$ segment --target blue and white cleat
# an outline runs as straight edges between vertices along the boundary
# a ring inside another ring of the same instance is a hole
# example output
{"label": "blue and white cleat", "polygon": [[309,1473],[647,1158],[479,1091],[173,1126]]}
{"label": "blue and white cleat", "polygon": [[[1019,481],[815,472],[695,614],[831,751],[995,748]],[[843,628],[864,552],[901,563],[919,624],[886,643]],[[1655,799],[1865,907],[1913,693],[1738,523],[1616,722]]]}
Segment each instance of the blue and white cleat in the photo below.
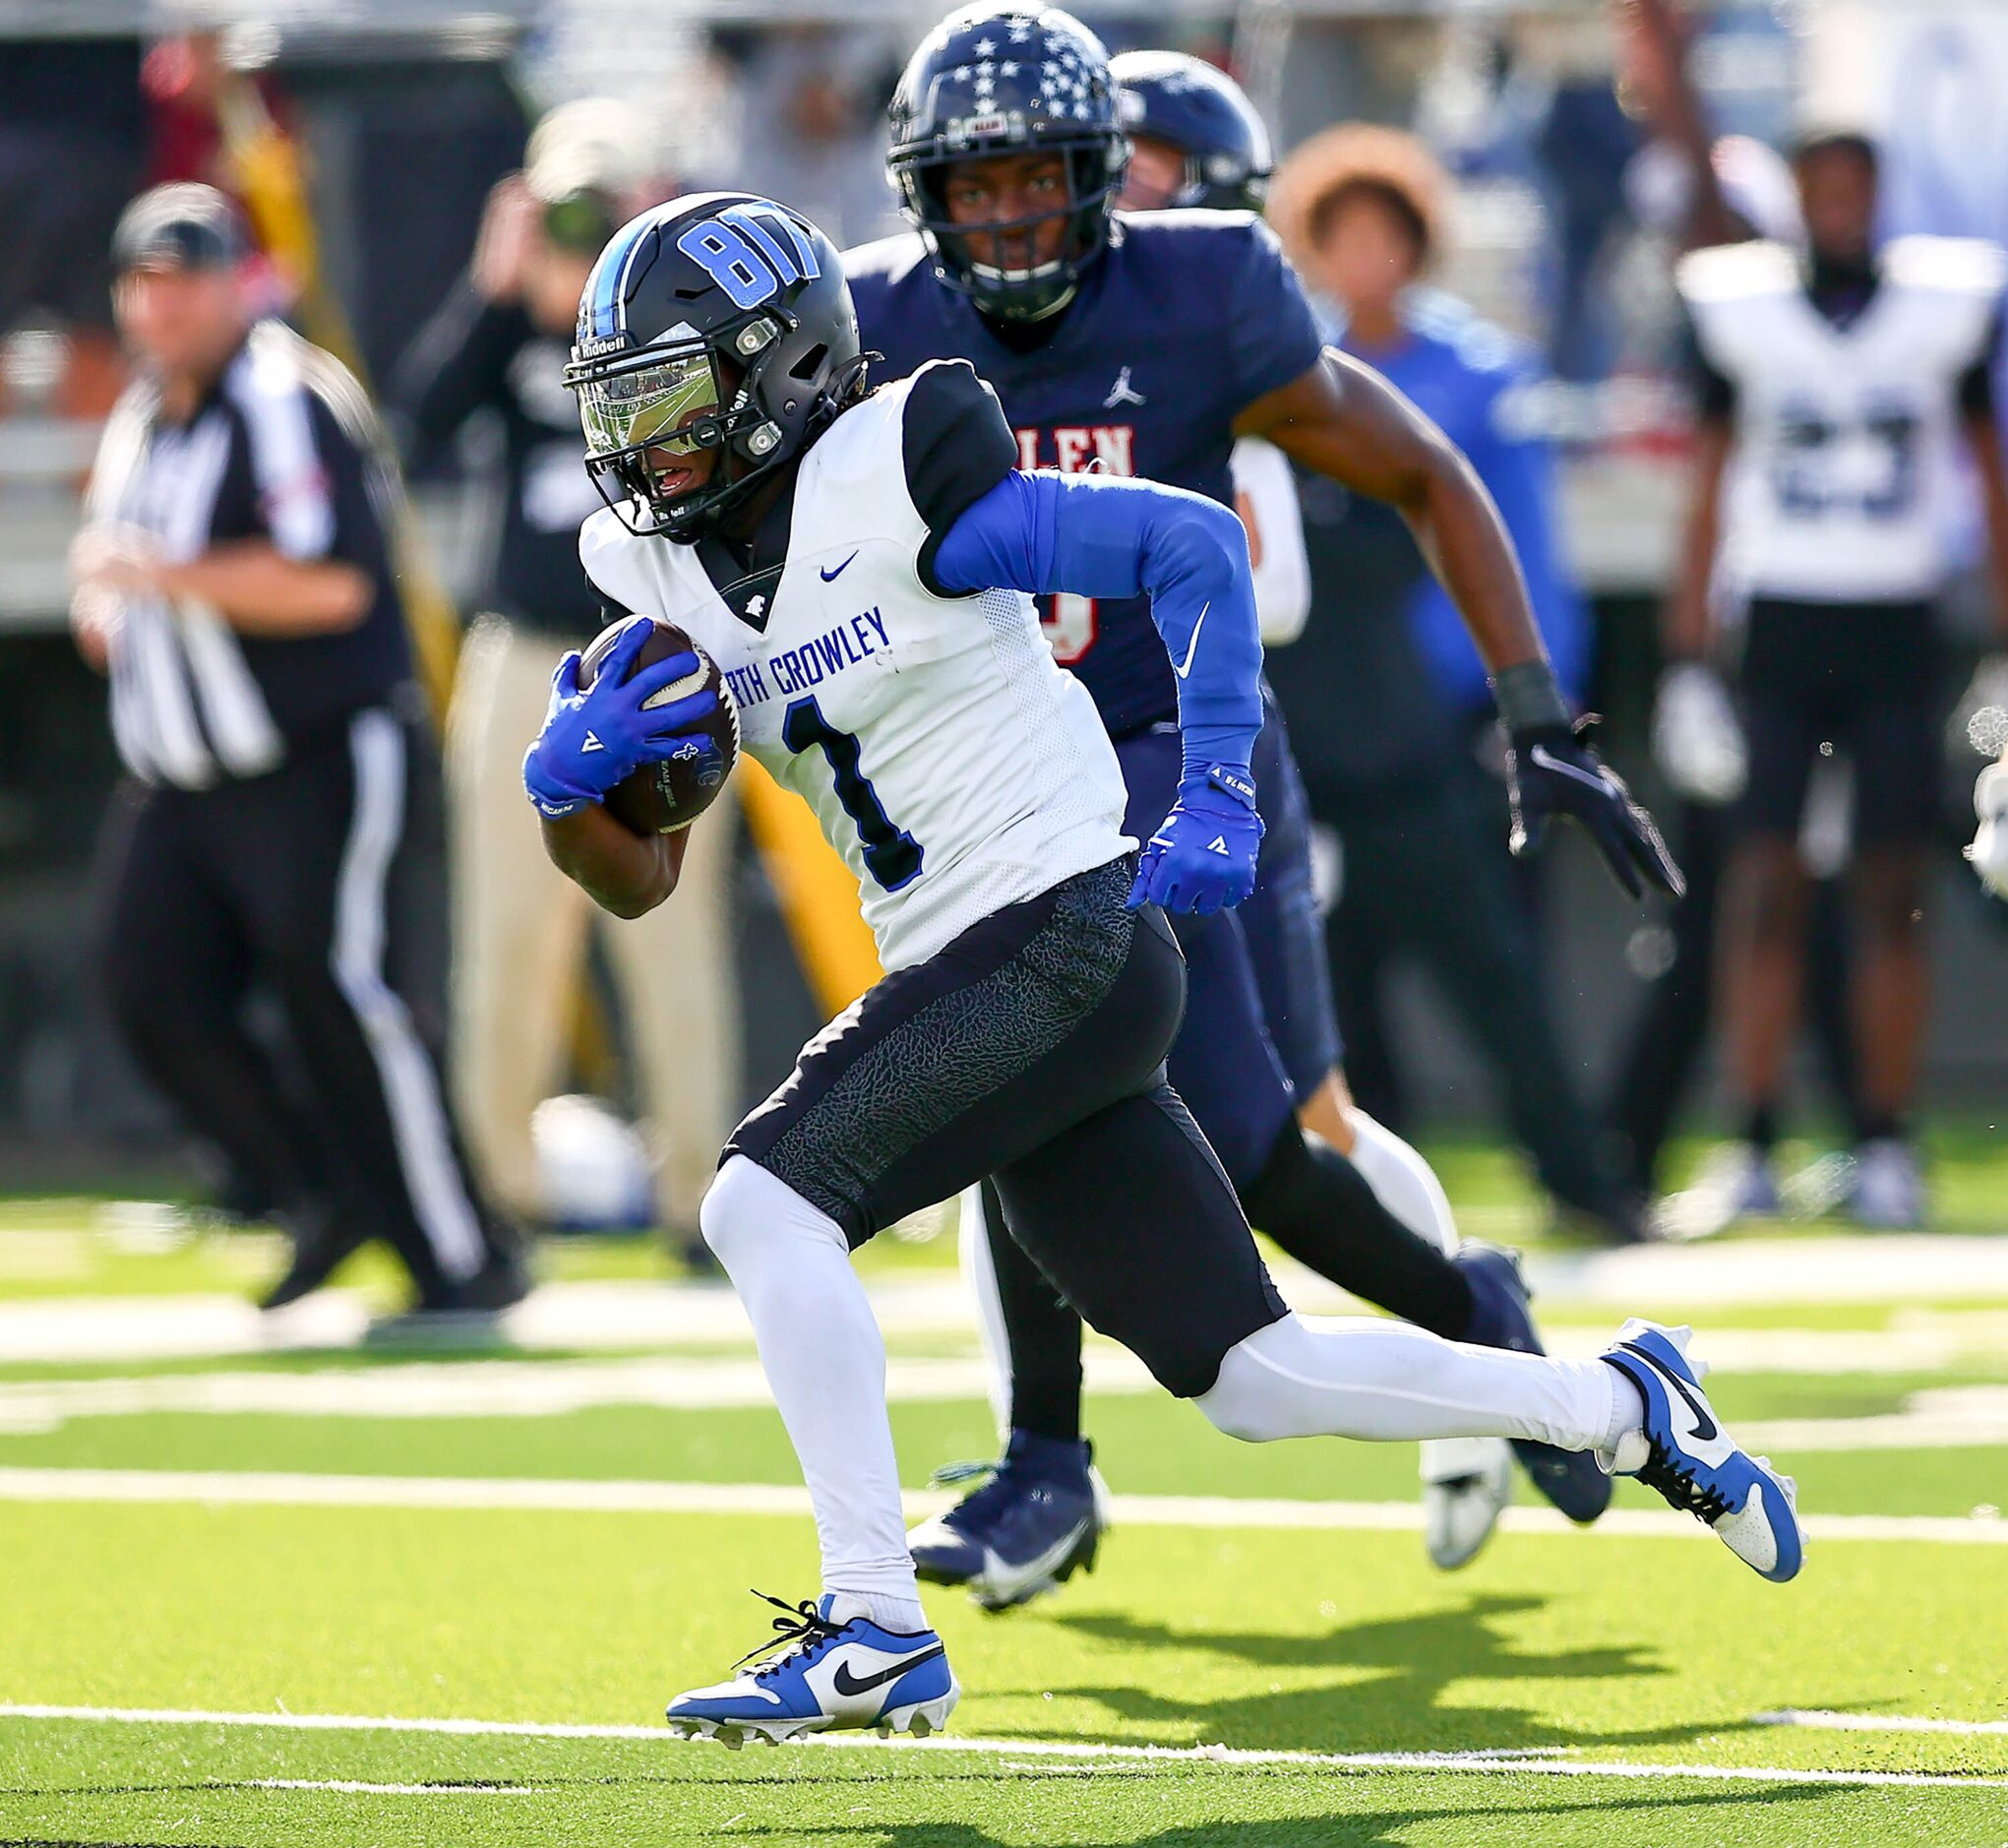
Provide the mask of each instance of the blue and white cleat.
{"label": "blue and white cleat", "polygon": [[1085,1442],[1065,1443],[1014,1429],[1003,1459],[995,1464],[957,1465],[936,1473],[937,1482],[951,1482],[987,1472],[989,1480],[952,1509],[911,1530],[908,1542],[920,1579],[932,1583],[967,1586],[975,1603],[992,1612],[1011,1608],[1054,1589],[1075,1571],[1092,1570],[1100,1539],[1107,1528],[1106,1488],[1091,1463],[1092,1448]]}
{"label": "blue and white cleat", "polygon": [[[1491,1246],[1469,1242],[1452,1259],[1465,1275],[1475,1298],[1475,1312],[1468,1339],[1472,1344],[1539,1355],[1545,1352],[1535,1328],[1527,1289],[1515,1254]],[[1612,1498],[1610,1478],[1591,1452],[1567,1450],[1532,1440],[1512,1440],[1512,1450],[1537,1490],[1571,1521],[1589,1525],[1601,1516]]]}
{"label": "blue and white cleat", "polygon": [[961,1694],[938,1633],[930,1630],[907,1633],[887,1631],[854,1610],[855,1601],[833,1593],[798,1606],[756,1592],[788,1615],[773,1622],[780,1636],[741,1660],[743,1664],[781,1649],[783,1653],[723,1683],[679,1694],[666,1709],[667,1724],[680,1737],[713,1739],[735,1751],[751,1739],[770,1745],[828,1730],[873,1730],[925,1737],[943,1728]]}
{"label": "blue and white cleat", "polygon": [[1610,1463],[1615,1472],[1632,1474],[1674,1507],[1696,1514],[1741,1559],[1766,1578],[1780,1583],[1795,1577],[1803,1562],[1803,1537],[1795,1509],[1795,1482],[1774,1471],[1767,1457],[1751,1457],[1723,1431],[1699,1386],[1707,1368],[1686,1355],[1692,1330],[1632,1318],[1620,1329],[1613,1345],[1601,1357],[1637,1386],[1646,1406],[1644,1429],[1623,1440]]}

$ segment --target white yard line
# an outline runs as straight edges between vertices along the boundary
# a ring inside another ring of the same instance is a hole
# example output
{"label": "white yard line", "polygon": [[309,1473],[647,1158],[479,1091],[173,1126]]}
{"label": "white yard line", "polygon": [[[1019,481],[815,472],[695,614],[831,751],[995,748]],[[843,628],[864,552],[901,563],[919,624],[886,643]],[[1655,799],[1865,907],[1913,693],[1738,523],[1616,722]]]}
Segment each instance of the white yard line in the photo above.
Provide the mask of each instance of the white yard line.
{"label": "white yard line", "polygon": [[[552,1417],[621,1405],[683,1410],[765,1407],[772,1396],[752,1352],[701,1355],[621,1355],[541,1360],[504,1353],[488,1359],[415,1360],[374,1369],[339,1365],[0,1382],[0,1434],[44,1434],[81,1419],[153,1415],[271,1416],[397,1420]],[[1974,1447],[2008,1443],[2008,1383],[1927,1388],[1909,1395],[1901,1410],[1863,1417],[1771,1421],[1738,1434],[1759,1448],[1839,1449]],[[1849,1336],[1819,1331],[1726,1331],[1706,1345],[1722,1373],[1927,1373],[1955,1366],[1970,1353],[1997,1358],[2008,1338],[2008,1321],[1994,1338],[1947,1337],[1925,1330]],[[990,1388],[989,1365],[978,1356],[913,1356],[894,1353],[887,1366],[887,1398],[898,1403],[981,1400]],[[1098,1341],[1085,1355],[1087,1386],[1098,1395],[1159,1391],[1140,1362],[1120,1349]],[[1573,1329],[1552,1343],[1556,1352],[1595,1352],[1604,1337]]]}
{"label": "white yard line", "polygon": [[[403,1509],[522,1509],[574,1512],[807,1516],[811,1510],[806,1490],[796,1485],[516,1478],[471,1478],[0,1467],[0,1503],[170,1503]],[[1117,1525],[1275,1529],[1415,1531],[1423,1525],[1423,1509],[1414,1503],[1334,1502],[1224,1497],[1119,1495],[1111,1499]],[[1804,1524],[1814,1541],[1931,1542],[1960,1545],[2008,1545],[2008,1521],[1988,1518],[1814,1514]],[[1551,1509],[1508,1508],[1501,1520],[1506,1532],[1708,1539],[1696,1520],[1671,1510],[1612,1509],[1590,1530],[1576,1528]],[[908,1517],[924,1517],[951,1504],[953,1496],[940,1492],[907,1492]]]}
{"label": "white yard line", "polygon": [[[1488,1752],[1333,1754],[1286,1750],[1250,1750],[1212,1745],[1186,1748],[1063,1741],[938,1737],[882,1741],[871,1735],[835,1734],[804,1742],[826,1748],[913,1751],[1028,1759],[1135,1760],[1242,1765],[1298,1764],[1348,1770],[1433,1771],[1500,1775],[1517,1774],[1820,1785],[2008,1789],[2008,1778],[1926,1772],[1715,1765],[1503,1756]],[[674,1742],[661,1727],[310,1714],[219,1712],[0,1703],[0,1719],[486,1736]]]}
{"label": "white yard line", "polygon": [[323,1780],[267,1778],[242,1781],[212,1780],[213,1787],[221,1790],[253,1788],[261,1790],[326,1792],[345,1794],[414,1796],[455,1795],[522,1795],[539,1794],[535,1786],[465,1784],[380,1783],[338,1779]]}
{"label": "white yard line", "polygon": [[[1536,1256],[1527,1266],[1536,1290],[1548,1300],[1565,1299],[1573,1320],[1589,1323],[1671,1303],[1701,1312],[1712,1306],[1830,1303],[1889,1304],[2008,1299],[2008,1238],[1862,1235],[1817,1239],[1738,1240],[1707,1247],[1645,1246],[1611,1252]],[[0,1361],[107,1361],[234,1355],[359,1343],[369,1324],[368,1304],[353,1292],[326,1290],[274,1316],[263,1316],[243,1297],[198,1294],[155,1297],[81,1296],[0,1304]],[[508,1342],[526,1349],[620,1349],[751,1337],[737,1300],[722,1284],[630,1280],[547,1284],[502,1321]],[[891,1336],[972,1329],[973,1311],[958,1277],[947,1273],[880,1277],[869,1286],[882,1324]],[[1278,1263],[1277,1276],[1289,1300],[1309,1313],[1348,1313],[1353,1300],[1295,1264]],[[1872,1371],[1883,1348],[1874,1335],[1841,1336],[1811,1331],[1809,1355],[1831,1349],[1846,1371]],[[1892,1364],[1929,1367],[1929,1353],[1961,1338],[1937,1329],[1890,1346]],[[58,1262],[52,1239],[83,1236],[30,1232],[25,1250],[38,1266]],[[1721,1364],[1747,1368],[1742,1331],[1725,1330],[1718,1346]],[[1587,1326],[1561,1351],[1579,1351],[1603,1337]]]}
{"label": "white yard line", "polygon": [[2008,1719],[1972,1721],[1931,1717],[1856,1713],[1814,1709],[1786,1709],[1754,1715],[1755,1724],[1820,1731],[1883,1733],[1941,1734],[1966,1737],[2008,1736]]}

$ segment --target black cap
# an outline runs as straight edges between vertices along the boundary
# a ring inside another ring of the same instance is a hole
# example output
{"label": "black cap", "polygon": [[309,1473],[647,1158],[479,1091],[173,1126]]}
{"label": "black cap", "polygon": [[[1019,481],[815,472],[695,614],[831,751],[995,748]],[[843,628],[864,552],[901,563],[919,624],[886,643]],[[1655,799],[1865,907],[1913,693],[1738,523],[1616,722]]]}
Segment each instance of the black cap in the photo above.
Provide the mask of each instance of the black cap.
{"label": "black cap", "polygon": [[113,268],[121,274],[144,268],[209,269],[234,266],[248,254],[249,242],[240,213],[226,195],[210,185],[176,181],[154,187],[132,201],[121,215],[112,241]]}

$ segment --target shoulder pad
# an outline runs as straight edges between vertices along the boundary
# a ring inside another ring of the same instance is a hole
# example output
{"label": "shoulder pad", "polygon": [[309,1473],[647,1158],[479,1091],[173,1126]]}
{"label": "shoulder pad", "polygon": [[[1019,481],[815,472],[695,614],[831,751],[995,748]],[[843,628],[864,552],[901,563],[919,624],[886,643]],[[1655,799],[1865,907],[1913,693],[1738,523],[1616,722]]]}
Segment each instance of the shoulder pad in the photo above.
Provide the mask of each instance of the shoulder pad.
{"label": "shoulder pad", "polygon": [[1685,255],[1675,266],[1675,280],[1679,293],[1689,304],[1700,305],[1791,293],[1800,285],[1799,263],[1794,252],[1782,244],[1760,240],[1698,249]]}
{"label": "shoulder pad", "polygon": [[903,231],[847,249],[841,255],[846,276],[854,286],[860,281],[874,280],[891,284],[901,281],[919,266],[929,260],[928,246],[918,232]]}
{"label": "shoulder pad", "polygon": [[1912,235],[1893,240],[1882,252],[1881,261],[1885,276],[1902,286],[1936,290],[1965,295],[1997,296],[2008,283],[2008,257],[1999,246],[1979,239]]}

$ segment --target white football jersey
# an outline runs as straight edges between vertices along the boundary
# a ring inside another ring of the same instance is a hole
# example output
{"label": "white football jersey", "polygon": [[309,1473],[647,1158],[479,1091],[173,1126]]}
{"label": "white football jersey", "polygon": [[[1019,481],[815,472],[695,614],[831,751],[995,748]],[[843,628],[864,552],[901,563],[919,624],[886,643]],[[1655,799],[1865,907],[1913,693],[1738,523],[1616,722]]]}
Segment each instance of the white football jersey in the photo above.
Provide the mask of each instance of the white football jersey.
{"label": "white football jersey", "polygon": [[806,452],[795,486],[786,554],[769,592],[734,594],[743,616],[715,588],[697,547],[632,534],[610,510],[591,517],[580,531],[580,555],[589,578],[616,602],[677,623],[718,663],[739,706],[742,744],[775,777],[804,797],[859,882],[864,914],[887,970],[926,960],[982,918],[1120,856],[1135,843],[1121,830],[1126,794],[1118,762],[1088,692],[1051,658],[1031,597],[1007,589],[945,597],[925,586],[918,566],[932,533],[908,478],[903,421],[917,382],[939,369],[964,376],[930,384],[988,395],[961,361],[882,388],[838,417]]}
{"label": "white football jersey", "polygon": [[1988,352],[2008,267],[1999,248],[1978,241],[1915,237],[1894,241],[1881,252],[1879,285],[1856,320],[1839,329],[1820,314],[1804,292],[1799,257],[1783,245],[1758,242],[1696,251],[1681,261],[1676,277],[1703,358],[1735,387],[1735,442],[1725,492],[1722,577],[1741,594],[1822,601],[1905,601],[1932,596],[1948,572],[1949,533],[1957,513],[1960,379]]}

